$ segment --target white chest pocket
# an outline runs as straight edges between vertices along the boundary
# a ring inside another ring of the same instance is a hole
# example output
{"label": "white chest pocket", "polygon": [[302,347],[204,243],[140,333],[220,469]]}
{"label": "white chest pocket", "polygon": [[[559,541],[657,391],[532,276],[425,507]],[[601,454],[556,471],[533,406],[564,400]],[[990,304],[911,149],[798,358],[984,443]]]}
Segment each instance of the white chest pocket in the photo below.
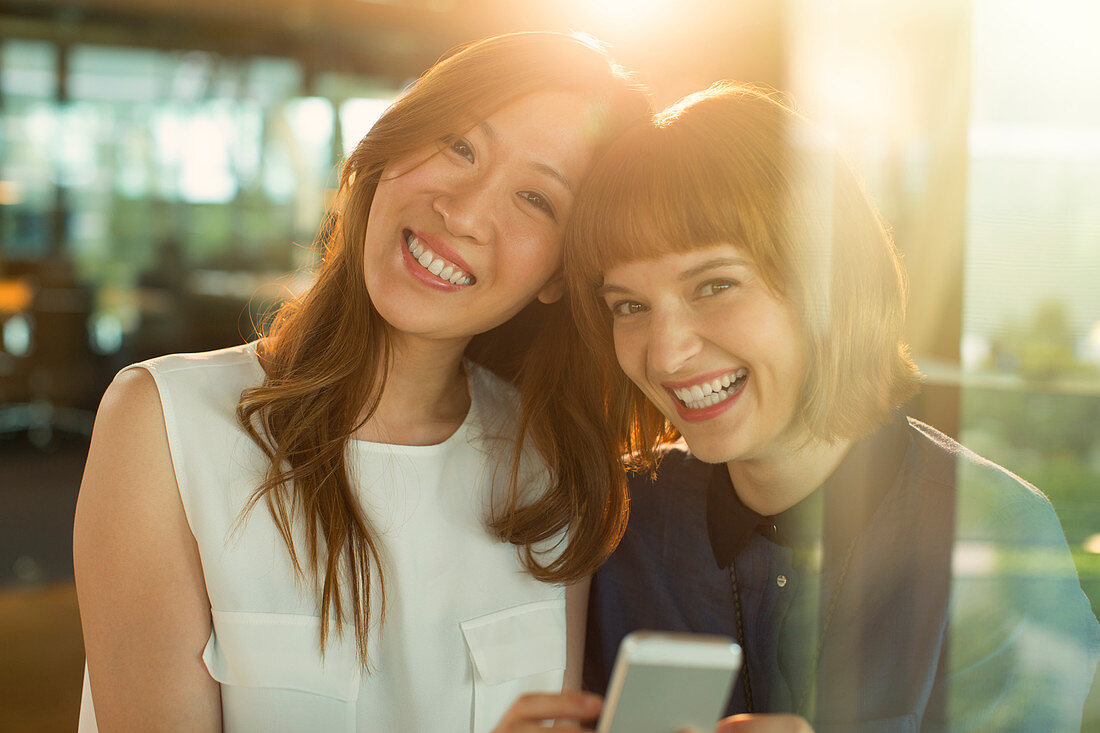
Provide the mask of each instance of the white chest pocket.
{"label": "white chest pocket", "polygon": [[559,692],[562,688],[566,658],[566,629],[564,598],[525,604],[462,622],[460,626],[469,653],[474,679],[472,733],[486,733],[493,728],[517,697],[528,692]]}
{"label": "white chest pocket", "polygon": [[361,675],[354,644],[347,631],[343,639],[329,638],[323,658],[319,650],[319,618],[301,615],[212,611],[214,630],[203,652],[203,660],[212,677],[220,683],[224,730],[228,733],[252,732],[276,733],[304,731],[355,731],[356,705]]}

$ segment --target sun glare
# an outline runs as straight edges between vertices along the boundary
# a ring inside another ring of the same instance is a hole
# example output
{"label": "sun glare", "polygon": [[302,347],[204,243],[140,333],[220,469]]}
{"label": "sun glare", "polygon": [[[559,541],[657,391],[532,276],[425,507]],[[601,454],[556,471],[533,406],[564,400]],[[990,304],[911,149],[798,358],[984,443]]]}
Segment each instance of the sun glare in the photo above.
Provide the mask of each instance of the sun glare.
{"label": "sun glare", "polygon": [[668,12],[672,0],[572,0],[576,17],[586,19],[600,27],[592,29],[607,35],[635,32],[656,23],[664,12]]}
{"label": "sun glare", "polygon": [[1084,543],[1084,548],[1086,552],[1093,554],[1100,554],[1100,534],[1094,534],[1089,536]]}

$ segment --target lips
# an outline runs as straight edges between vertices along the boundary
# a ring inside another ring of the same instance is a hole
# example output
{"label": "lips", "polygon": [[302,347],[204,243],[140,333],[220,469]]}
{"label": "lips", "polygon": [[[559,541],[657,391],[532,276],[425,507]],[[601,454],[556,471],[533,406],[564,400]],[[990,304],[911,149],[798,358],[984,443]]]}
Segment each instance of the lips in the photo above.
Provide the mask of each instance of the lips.
{"label": "lips", "polygon": [[471,273],[468,265],[454,252],[439,240],[406,228],[402,233],[407,251],[412,256],[406,259],[411,261],[410,266],[422,268],[422,275],[429,275],[440,282],[459,287],[467,287],[476,283],[476,277]]}
{"label": "lips", "polygon": [[711,374],[686,382],[667,383],[663,385],[668,393],[673,397],[673,403],[681,418],[689,422],[700,422],[714,418],[731,407],[742,393],[749,378],[749,371],[745,367]]}
{"label": "lips", "polygon": [[690,386],[685,386],[671,389],[676,398],[689,409],[700,409],[714,405],[724,401],[736,393],[748,375],[748,370],[743,367],[734,371],[712,379],[698,382]]}

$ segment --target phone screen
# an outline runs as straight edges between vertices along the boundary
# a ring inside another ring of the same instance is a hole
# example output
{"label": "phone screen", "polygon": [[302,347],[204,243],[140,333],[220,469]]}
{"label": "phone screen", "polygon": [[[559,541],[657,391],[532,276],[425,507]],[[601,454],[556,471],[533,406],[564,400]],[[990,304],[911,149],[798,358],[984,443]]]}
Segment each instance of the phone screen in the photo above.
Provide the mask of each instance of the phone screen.
{"label": "phone screen", "polygon": [[736,668],[702,667],[656,664],[635,664],[629,665],[613,710],[605,710],[605,714],[611,716],[611,723],[605,726],[602,720],[599,730],[603,733],[674,733],[684,728],[692,728],[709,733],[726,708]]}

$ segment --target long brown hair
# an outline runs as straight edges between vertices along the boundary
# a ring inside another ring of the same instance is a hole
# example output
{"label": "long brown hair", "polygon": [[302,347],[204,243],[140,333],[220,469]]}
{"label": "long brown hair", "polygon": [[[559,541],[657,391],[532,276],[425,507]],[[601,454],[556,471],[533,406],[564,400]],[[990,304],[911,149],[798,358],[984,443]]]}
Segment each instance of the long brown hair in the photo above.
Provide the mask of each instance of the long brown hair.
{"label": "long brown hair", "polygon": [[917,390],[919,376],[901,339],[905,302],[905,277],[890,235],[850,169],[831,146],[773,92],[727,81],[692,95],[620,137],[594,169],[574,208],[565,243],[565,269],[578,326],[592,345],[609,385],[608,416],[625,454],[652,468],[657,444],[679,437],[674,427],[615,365],[610,314],[597,294],[606,270],[618,264],[726,242],[744,248],[773,292],[793,304],[799,314],[810,366],[802,387],[796,419],[809,437],[822,440],[856,439],[870,432]]}
{"label": "long brown hair", "polygon": [[[385,600],[379,538],[359,502],[344,459],[348,440],[376,412],[393,355],[388,326],[371,303],[363,278],[363,247],[373,195],[387,163],[468,128],[514,100],[538,91],[572,92],[594,103],[593,136],[599,146],[650,112],[647,98],[594,43],[575,36],[552,33],[524,33],[488,38],[458,51],[433,66],[386,112],[343,163],[338,193],[317,238],[324,255],[315,284],[305,295],[281,308],[259,347],[267,378],[262,385],[245,390],[236,409],[240,425],[266,453],[270,467],[246,508],[246,513],[263,500],[281,533],[300,581],[307,570],[319,593],[322,653],[333,622],[339,635],[350,618],[361,663],[368,667],[367,638],[372,606],[377,604],[381,618]],[[508,325],[471,343],[469,355],[517,384],[521,405],[506,494],[494,503],[488,526],[501,539],[518,545],[524,566],[540,580],[568,582],[589,574],[617,543],[624,525],[625,491],[616,471],[614,442],[593,432],[600,423],[577,397],[578,381],[569,373],[580,347],[567,304],[524,312],[524,337],[519,344],[507,344]],[[519,459],[528,445],[537,448],[552,475],[549,489],[532,503],[525,503]],[[534,545],[559,535],[568,530],[568,547],[544,566]],[[294,527],[304,530],[304,547],[294,544]],[[379,598],[371,597],[371,575],[376,579]]]}

